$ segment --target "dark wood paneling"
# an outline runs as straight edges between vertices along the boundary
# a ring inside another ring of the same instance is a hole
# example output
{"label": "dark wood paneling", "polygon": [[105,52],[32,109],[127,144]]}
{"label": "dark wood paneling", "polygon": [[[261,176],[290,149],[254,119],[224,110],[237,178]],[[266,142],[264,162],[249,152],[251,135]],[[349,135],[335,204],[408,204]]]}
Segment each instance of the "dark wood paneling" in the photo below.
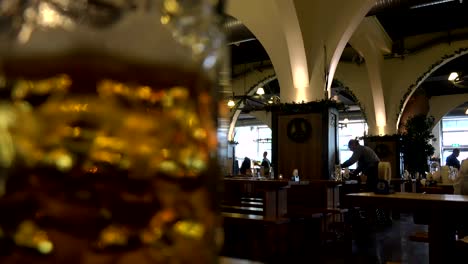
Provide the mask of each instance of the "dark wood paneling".
{"label": "dark wood paneling", "polygon": [[[323,140],[322,129],[322,121],[321,114],[317,113],[313,113],[311,114],[305,114],[281,116],[278,117],[278,165],[279,173],[282,173],[286,177],[291,177],[293,169],[298,169],[301,179],[318,179],[321,177],[322,167],[322,146]],[[289,122],[296,118],[303,118],[309,121],[312,127],[310,138],[302,143],[297,143],[288,138],[287,131],[287,126]]]}
{"label": "dark wood paneling", "polygon": [[[301,180],[330,179],[330,176],[334,170],[334,165],[338,163],[338,136],[337,129],[338,111],[334,108],[325,108],[320,111],[309,113],[294,114],[274,113],[272,121],[273,153],[272,157],[276,175],[282,174],[284,178],[291,178],[293,169],[298,169]],[[302,118],[309,121],[312,128],[310,138],[304,142],[298,143],[288,138],[287,131],[288,122],[296,118]]]}
{"label": "dark wood paneling", "polygon": [[330,177],[333,173],[335,164],[340,164],[339,160],[338,137],[338,127],[337,123],[339,119],[338,115],[338,111],[335,109],[329,109],[328,113],[324,113],[324,118],[328,118],[324,122],[324,124],[328,124],[325,131],[328,135],[328,144],[324,144],[323,147],[327,156],[326,170],[323,171],[323,179],[330,179]]}
{"label": "dark wood paneling", "polygon": [[376,153],[381,161],[385,161],[390,163],[391,167],[392,174],[392,178],[400,178],[402,173],[401,169],[400,146],[400,141],[399,137],[372,137],[366,138],[364,140],[365,145],[373,149]]}

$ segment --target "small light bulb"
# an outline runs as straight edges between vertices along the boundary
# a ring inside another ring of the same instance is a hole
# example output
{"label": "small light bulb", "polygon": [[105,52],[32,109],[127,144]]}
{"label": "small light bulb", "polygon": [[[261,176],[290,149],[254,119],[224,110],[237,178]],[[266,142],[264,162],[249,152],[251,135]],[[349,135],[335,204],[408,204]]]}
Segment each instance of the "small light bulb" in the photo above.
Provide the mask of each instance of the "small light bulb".
{"label": "small light bulb", "polygon": [[263,88],[264,87],[259,87],[256,92],[258,95],[264,95],[265,93],[265,92]]}
{"label": "small light bulb", "polygon": [[457,72],[454,72],[450,73],[450,74],[448,78],[449,81],[455,81],[457,80],[459,76]]}

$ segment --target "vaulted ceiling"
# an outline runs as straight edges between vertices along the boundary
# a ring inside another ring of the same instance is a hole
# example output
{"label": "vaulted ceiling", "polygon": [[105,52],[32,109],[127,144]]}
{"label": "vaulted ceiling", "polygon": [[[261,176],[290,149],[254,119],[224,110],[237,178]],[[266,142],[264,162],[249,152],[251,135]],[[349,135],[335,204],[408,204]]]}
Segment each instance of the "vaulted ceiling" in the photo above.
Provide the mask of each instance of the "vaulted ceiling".
{"label": "vaulted ceiling", "polygon": [[[466,15],[468,11],[468,1],[458,0],[377,0],[375,6],[369,11],[368,16],[375,16],[393,42],[392,52],[384,55],[386,59],[393,59],[397,58],[404,59],[406,55],[423,50],[440,43],[450,43],[456,40],[463,40],[468,39],[468,19]],[[246,70],[245,65],[250,65],[248,71],[254,67],[261,70],[262,67],[271,67],[268,55],[260,43],[250,31],[232,17],[228,17],[225,24],[228,35],[228,40],[231,50],[232,74],[234,78],[242,75]],[[468,74],[468,56],[463,56],[446,64],[433,73],[420,87],[429,97],[452,94],[468,93],[468,88],[461,88],[455,86],[447,80],[449,74],[454,71]],[[340,60],[360,64],[365,61],[351,46],[347,45]],[[346,103],[352,104],[350,97],[342,96],[342,84],[335,81],[332,90],[332,95],[341,92],[340,98]],[[279,93],[278,82],[271,82],[268,88],[272,93]]]}

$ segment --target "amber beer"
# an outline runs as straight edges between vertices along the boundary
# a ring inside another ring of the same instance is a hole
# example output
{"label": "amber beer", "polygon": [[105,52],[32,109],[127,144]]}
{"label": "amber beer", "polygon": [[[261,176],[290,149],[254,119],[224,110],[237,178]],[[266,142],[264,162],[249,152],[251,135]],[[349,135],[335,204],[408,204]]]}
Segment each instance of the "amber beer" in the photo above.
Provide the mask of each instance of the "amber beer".
{"label": "amber beer", "polygon": [[10,166],[4,195],[0,199],[2,214],[0,218],[0,263],[215,263],[220,241],[220,221],[216,203],[218,169],[216,159],[216,105],[213,100],[214,82],[202,73],[167,65],[147,64],[121,57],[86,51],[51,57],[21,57],[3,60],[2,119],[11,121],[0,131],[2,148],[14,150],[3,154],[2,161]]}

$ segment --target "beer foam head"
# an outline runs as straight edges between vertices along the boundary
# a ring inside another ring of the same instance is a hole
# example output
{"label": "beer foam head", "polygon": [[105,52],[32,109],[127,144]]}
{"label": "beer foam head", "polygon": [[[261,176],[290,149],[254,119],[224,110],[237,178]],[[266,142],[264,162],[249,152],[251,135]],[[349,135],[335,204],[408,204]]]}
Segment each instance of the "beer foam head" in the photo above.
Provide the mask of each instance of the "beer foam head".
{"label": "beer foam head", "polygon": [[26,57],[39,55],[44,56],[56,56],[65,55],[75,51],[84,51],[101,52],[111,55],[145,63],[173,66],[186,69],[194,68],[196,63],[192,56],[191,48],[181,44],[175,40],[170,29],[160,23],[160,14],[154,11],[137,11],[127,13],[116,23],[103,28],[92,28],[76,24],[67,23],[63,26],[50,27],[34,25],[30,26],[24,25],[18,34],[17,39],[12,39],[8,41],[0,41],[0,57]]}

